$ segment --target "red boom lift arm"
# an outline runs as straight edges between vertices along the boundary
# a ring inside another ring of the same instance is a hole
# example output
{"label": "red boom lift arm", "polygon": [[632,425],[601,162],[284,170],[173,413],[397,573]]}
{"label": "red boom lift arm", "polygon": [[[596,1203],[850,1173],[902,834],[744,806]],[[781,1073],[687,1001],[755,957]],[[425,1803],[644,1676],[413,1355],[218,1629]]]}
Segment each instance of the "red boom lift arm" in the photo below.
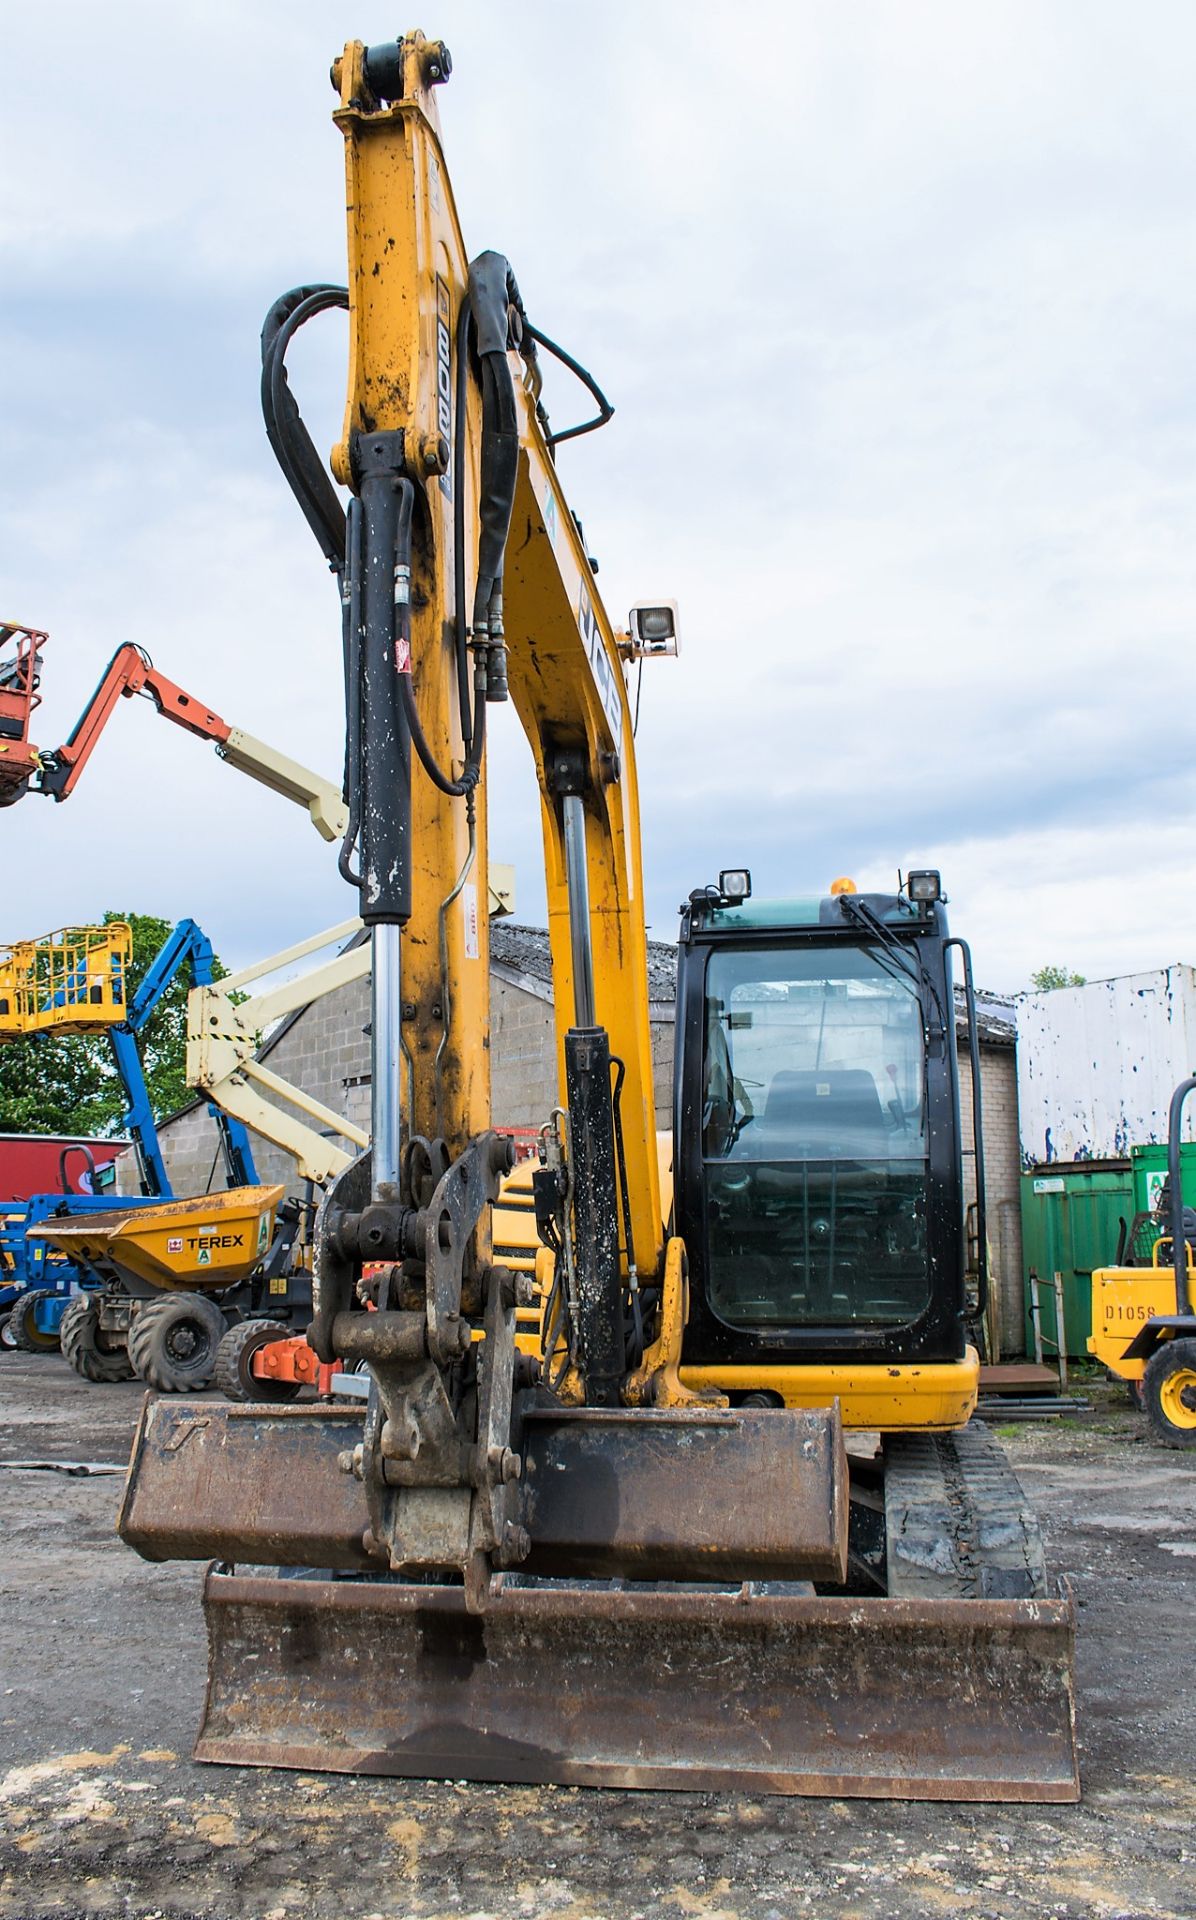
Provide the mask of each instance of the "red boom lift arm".
{"label": "red boom lift arm", "polygon": [[[342,838],[347,825],[347,809],[339,789],[331,782],[229,722],[160,672],[141,648],[130,642],[118,648],[67,741],[53,751],[41,752],[28,741],[30,717],[39,700],[40,656],[47,637],[42,631],[0,623],[0,806],[11,805],[27,791],[39,792],[61,802],[69,798],[120,698],[147,696],[166,719],[214,745],[220,757],[266,786],[306,807],[319,833],[328,841]],[[5,658],[1,652],[10,640],[16,640],[15,653]]]}
{"label": "red boom lift arm", "polygon": [[188,694],[153,666],[147,655],[133,643],[126,643],[115,652],[96,690],[65,744],[51,753],[42,755],[38,789],[59,801],[68,799],[120,698],[143,694],[152,699],[160,714],[198,736],[223,747],[233,730],[221,717]]}

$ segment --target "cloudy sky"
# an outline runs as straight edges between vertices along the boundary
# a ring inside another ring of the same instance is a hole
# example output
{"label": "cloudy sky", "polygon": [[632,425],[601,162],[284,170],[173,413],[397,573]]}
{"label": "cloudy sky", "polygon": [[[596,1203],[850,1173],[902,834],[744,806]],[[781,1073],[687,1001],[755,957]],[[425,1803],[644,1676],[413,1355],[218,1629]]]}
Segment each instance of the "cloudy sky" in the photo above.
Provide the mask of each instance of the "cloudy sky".
{"label": "cloudy sky", "polygon": [[[1196,453],[1193,404],[1196,11],[1185,0],[791,1],[787,4],[442,0],[418,25],[450,42],[456,70],[440,101],[449,163],[470,253],[493,245],[512,259],[533,319],[595,370],[618,409],[607,431],[561,451],[562,479],[596,553],[611,614],[658,593],[681,602],[683,657],[646,670],[639,747],[651,930],[671,938],[679,900],[723,865],[751,864],[758,893],[820,891],[838,873],[883,886],[901,865],[939,865],[984,984],[1012,990],[1048,960],[1097,977],[1196,957],[1191,741],[1196,702]],[[0,218],[0,613],[51,631],[38,740],[63,739],[107,659],[125,638],[227,718],[333,773],[340,758],[338,606],[318,552],[272,460],[260,421],[258,327],[273,296],[300,281],[343,277],[343,174],[327,66],[346,38],[386,39],[405,23],[375,0],[205,0],[204,6],[45,0],[36,17],[10,0],[0,11],[0,58],[9,77]],[[245,962],[351,912],[354,903],[304,818],[134,703],[123,703],[71,804],[30,800],[3,818],[6,938],[123,907],[199,918],[229,962]],[[509,712],[492,746],[492,853],[516,862],[519,917],[542,915],[538,817],[529,761]],[[333,317],[295,348],[292,378],[319,445],[332,443],[343,403],[344,325]]]}

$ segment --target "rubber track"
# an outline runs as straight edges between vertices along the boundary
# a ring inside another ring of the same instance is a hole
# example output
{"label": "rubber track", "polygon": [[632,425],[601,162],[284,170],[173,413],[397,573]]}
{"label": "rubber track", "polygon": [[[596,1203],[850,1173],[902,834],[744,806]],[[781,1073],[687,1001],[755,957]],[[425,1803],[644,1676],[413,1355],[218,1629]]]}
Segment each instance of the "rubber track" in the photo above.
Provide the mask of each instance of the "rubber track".
{"label": "rubber track", "polygon": [[1003,1451],[982,1422],[974,1421],[955,1434],[890,1436],[884,1445],[888,1591],[890,1596],[1008,1598],[1045,1597],[1048,1589],[1039,1524]]}

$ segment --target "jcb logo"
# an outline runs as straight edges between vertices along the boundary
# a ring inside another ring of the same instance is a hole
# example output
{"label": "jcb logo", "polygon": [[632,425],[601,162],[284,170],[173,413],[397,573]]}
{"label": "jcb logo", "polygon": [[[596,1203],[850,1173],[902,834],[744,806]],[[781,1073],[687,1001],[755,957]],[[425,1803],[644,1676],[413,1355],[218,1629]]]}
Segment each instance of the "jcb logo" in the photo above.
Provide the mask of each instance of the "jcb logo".
{"label": "jcb logo", "polygon": [[614,669],[606,652],[600,626],[583,580],[579,593],[578,624],[602,706],[608,720],[616,748],[621,747],[622,703]]}
{"label": "jcb logo", "polygon": [[[451,302],[447,286],[438,275],[437,280],[437,353],[436,362],[437,384],[437,415],[439,432],[452,448],[452,357]],[[447,498],[452,499],[452,465],[450,452],[449,466],[440,476],[440,488]]]}

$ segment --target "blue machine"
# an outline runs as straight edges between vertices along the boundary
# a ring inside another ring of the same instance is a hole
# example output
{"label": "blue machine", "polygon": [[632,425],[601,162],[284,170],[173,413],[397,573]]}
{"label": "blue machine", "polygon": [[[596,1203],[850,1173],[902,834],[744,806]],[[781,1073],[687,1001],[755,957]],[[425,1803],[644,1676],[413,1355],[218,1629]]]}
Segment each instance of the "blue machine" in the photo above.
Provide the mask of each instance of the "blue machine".
{"label": "blue machine", "polygon": [[[78,1194],[67,1192],[64,1164],[62,1190],[0,1205],[0,1317],[8,1316],[3,1343],[33,1351],[56,1349],[60,1321],[73,1295],[93,1284],[89,1275],[66,1257],[26,1238],[28,1228],[54,1215],[76,1215],[113,1209],[111,1194]],[[175,1198],[158,1137],[137,1038],[182,967],[188,967],[192,987],[210,984],[213,977],[213,946],[196,922],[187,918],[176,925],[153,961],[131,1002],[126,1020],[108,1031],[127,1106],[120,1123],[131,1139],[138,1164],[140,1196],[120,1198],[121,1207],[140,1207]],[[247,1131],[242,1123],[213,1105],[208,1109],[217,1123],[228,1188],[256,1184],[258,1178]]]}

